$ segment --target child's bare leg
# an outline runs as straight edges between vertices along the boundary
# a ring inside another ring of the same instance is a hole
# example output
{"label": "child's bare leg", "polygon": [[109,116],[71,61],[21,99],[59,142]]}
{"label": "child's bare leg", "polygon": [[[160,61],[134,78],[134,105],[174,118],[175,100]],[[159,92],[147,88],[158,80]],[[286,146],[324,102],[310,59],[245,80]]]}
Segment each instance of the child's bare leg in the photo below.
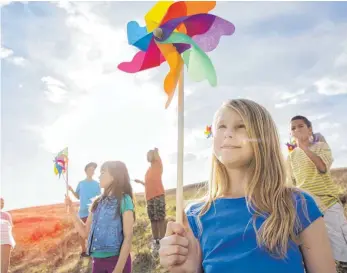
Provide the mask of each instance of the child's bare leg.
{"label": "child's bare leg", "polygon": [[1,272],[3,273],[7,273],[9,268],[10,263],[11,245],[1,245]]}
{"label": "child's bare leg", "polygon": [[80,236],[79,237],[79,241],[82,249],[82,253],[85,252],[86,252],[86,240],[84,239]]}
{"label": "child's bare leg", "polygon": [[160,239],[159,238],[159,233],[158,222],[160,221],[151,221],[152,235],[154,240]]}
{"label": "child's bare leg", "polygon": [[159,222],[159,231],[160,231],[159,235],[159,239],[160,239],[164,238],[166,231],[166,224],[167,224],[165,219],[160,221]]}

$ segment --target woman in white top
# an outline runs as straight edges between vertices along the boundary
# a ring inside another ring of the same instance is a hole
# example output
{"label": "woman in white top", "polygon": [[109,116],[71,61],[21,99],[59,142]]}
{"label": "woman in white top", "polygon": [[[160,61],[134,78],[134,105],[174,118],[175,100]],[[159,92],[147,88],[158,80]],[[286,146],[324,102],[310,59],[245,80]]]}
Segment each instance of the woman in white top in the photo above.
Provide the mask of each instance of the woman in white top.
{"label": "woman in white top", "polygon": [[2,210],[4,206],[4,202],[3,198],[0,199],[1,207],[1,212],[0,216],[1,224],[0,228],[1,234],[1,272],[3,273],[7,273],[9,268],[10,262],[10,257],[12,249],[15,247],[15,243],[14,239],[12,235],[12,229],[13,225],[12,218],[10,214],[6,212],[3,212]]}

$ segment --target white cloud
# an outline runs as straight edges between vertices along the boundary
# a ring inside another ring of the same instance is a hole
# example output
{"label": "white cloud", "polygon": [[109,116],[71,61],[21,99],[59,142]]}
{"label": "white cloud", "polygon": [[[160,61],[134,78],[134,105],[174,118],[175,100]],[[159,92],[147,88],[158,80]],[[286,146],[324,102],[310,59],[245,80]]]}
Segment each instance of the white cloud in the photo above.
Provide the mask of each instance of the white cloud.
{"label": "white cloud", "polygon": [[275,108],[282,108],[289,105],[301,104],[306,102],[309,100],[307,99],[303,99],[293,98],[286,101],[287,102],[279,103],[275,104]]}
{"label": "white cloud", "polygon": [[302,89],[297,92],[290,93],[288,92],[281,92],[280,95],[280,99],[285,100],[292,99],[298,96],[305,94],[305,90],[303,89]]}
{"label": "white cloud", "polygon": [[0,50],[0,58],[3,59],[7,58],[13,55],[13,50],[7,48],[1,47]]}
{"label": "white cloud", "polygon": [[26,65],[27,61],[28,60],[26,60],[22,57],[15,56],[15,57],[10,58],[9,60],[14,64],[18,66],[22,66],[22,67]]}
{"label": "white cloud", "polygon": [[329,78],[325,77],[327,78],[323,78],[315,82],[315,86],[316,85],[318,89],[317,91],[318,93],[331,96],[331,95],[346,94],[347,94],[347,81],[336,80],[334,79]]}
{"label": "white cloud", "polygon": [[48,100],[54,103],[59,103],[63,102],[66,97],[67,93],[65,84],[58,80],[52,77],[48,76],[42,78],[41,81],[45,84],[46,88],[45,93],[47,97]]}
{"label": "white cloud", "polygon": [[12,49],[4,48],[6,47],[1,47],[0,52],[0,59],[5,59],[14,64],[15,65],[19,66],[23,66],[28,62],[22,57],[18,56],[14,56],[14,53]]}
{"label": "white cloud", "polygon": [[52,85],[65,88],[65,84],[58,80],[50,76],[46,76],[41,79],[42,82],[49,86]]}

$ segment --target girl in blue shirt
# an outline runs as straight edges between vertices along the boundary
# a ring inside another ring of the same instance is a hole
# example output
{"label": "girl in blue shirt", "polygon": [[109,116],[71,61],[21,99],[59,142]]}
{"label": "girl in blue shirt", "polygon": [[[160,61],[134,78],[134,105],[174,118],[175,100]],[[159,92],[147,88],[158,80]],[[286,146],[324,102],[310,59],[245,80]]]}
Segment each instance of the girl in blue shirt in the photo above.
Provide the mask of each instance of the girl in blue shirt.
{"label": "girl in blue shirt", "polygon": [[184,224],[168,223],[166,237],[161,240],[160,257],[161,265],[173,273],[220,273],[224,272],[241,273],[305,273],[336,273],[332,253],[322,215],[315,201],[309,194],[286,186],[286,171],[276,126],[267,110],[251,100],[238,99],[224,103],[215,115],[213,125],[213,149],[211,179],[207,196],[202,202],[187,207]]}
{"label": "girl in blue shirt", "polygon": [[104,163],[101,168],[100,181],[100,187],[105,189],[103,194],[95,199],[91,207],[86,223],[82,221],[74,210],[70,199],[67,195],[65,201],[69,209],[69,212],[74,222],[75,227],[83,238],[88,239],[87,250],[87,254],[93,258],[93,273],[131,273],[131,263],[130,252],[133,233],[133,226],[135,218],[133,197],[133,193],[127,168],[123,162],[117,161],[110,161]]}

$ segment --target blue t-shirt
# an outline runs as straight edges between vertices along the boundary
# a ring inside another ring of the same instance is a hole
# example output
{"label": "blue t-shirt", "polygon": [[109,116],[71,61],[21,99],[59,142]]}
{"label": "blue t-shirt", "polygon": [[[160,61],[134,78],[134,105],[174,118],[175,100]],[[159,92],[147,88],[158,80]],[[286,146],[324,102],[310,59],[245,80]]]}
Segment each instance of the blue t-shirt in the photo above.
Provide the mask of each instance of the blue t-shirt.
{"label": "blue t-shirt", "polygon": [[89,211],[89,207],[91,204],[93,198],[101,194],[100,186],[98,182],[94,180],[88,181],[89,180],[84,180],[80,182],[79,183],[77,187],[76,192],[79,196],[80,201],[79,216],[81,218],[88,217]]}
{"label": "blue t-shirt", "polygon": [[[253,227],[252,215],[249,211],[246,205],[246,198],[240,198],[234,199],[228,198],[222,198],[216,200],[214,205],[212,204],[210,209],[200,219],[202,226],[202,233],[200,231],[197,220],[197,216],[201,208],[201,204],[196,204],[189,207],[186,212],[189,224],[196,238],[199,240],[202,251],[202,265],[205,273],[220,273],[224,272],[241,273],[304,273],[304,268],[302,255],[298,246],[292,241],[290,241],[286,259],[281,259],[273,257],[263,248],[257,247],[256,234]],[[301,224],[301,228],[300,232],[309,226],[314,221],[323,215],[314,200],[310,195],[303,193],[304,200],[296,193],[294,196],[296,202],[297,214]],[[264,218],[258,217],[256,223],[257,230],[263,224]],[[303,207],[303,201],[307,204]],[[307,212],[304,210],[307,206]]]}

